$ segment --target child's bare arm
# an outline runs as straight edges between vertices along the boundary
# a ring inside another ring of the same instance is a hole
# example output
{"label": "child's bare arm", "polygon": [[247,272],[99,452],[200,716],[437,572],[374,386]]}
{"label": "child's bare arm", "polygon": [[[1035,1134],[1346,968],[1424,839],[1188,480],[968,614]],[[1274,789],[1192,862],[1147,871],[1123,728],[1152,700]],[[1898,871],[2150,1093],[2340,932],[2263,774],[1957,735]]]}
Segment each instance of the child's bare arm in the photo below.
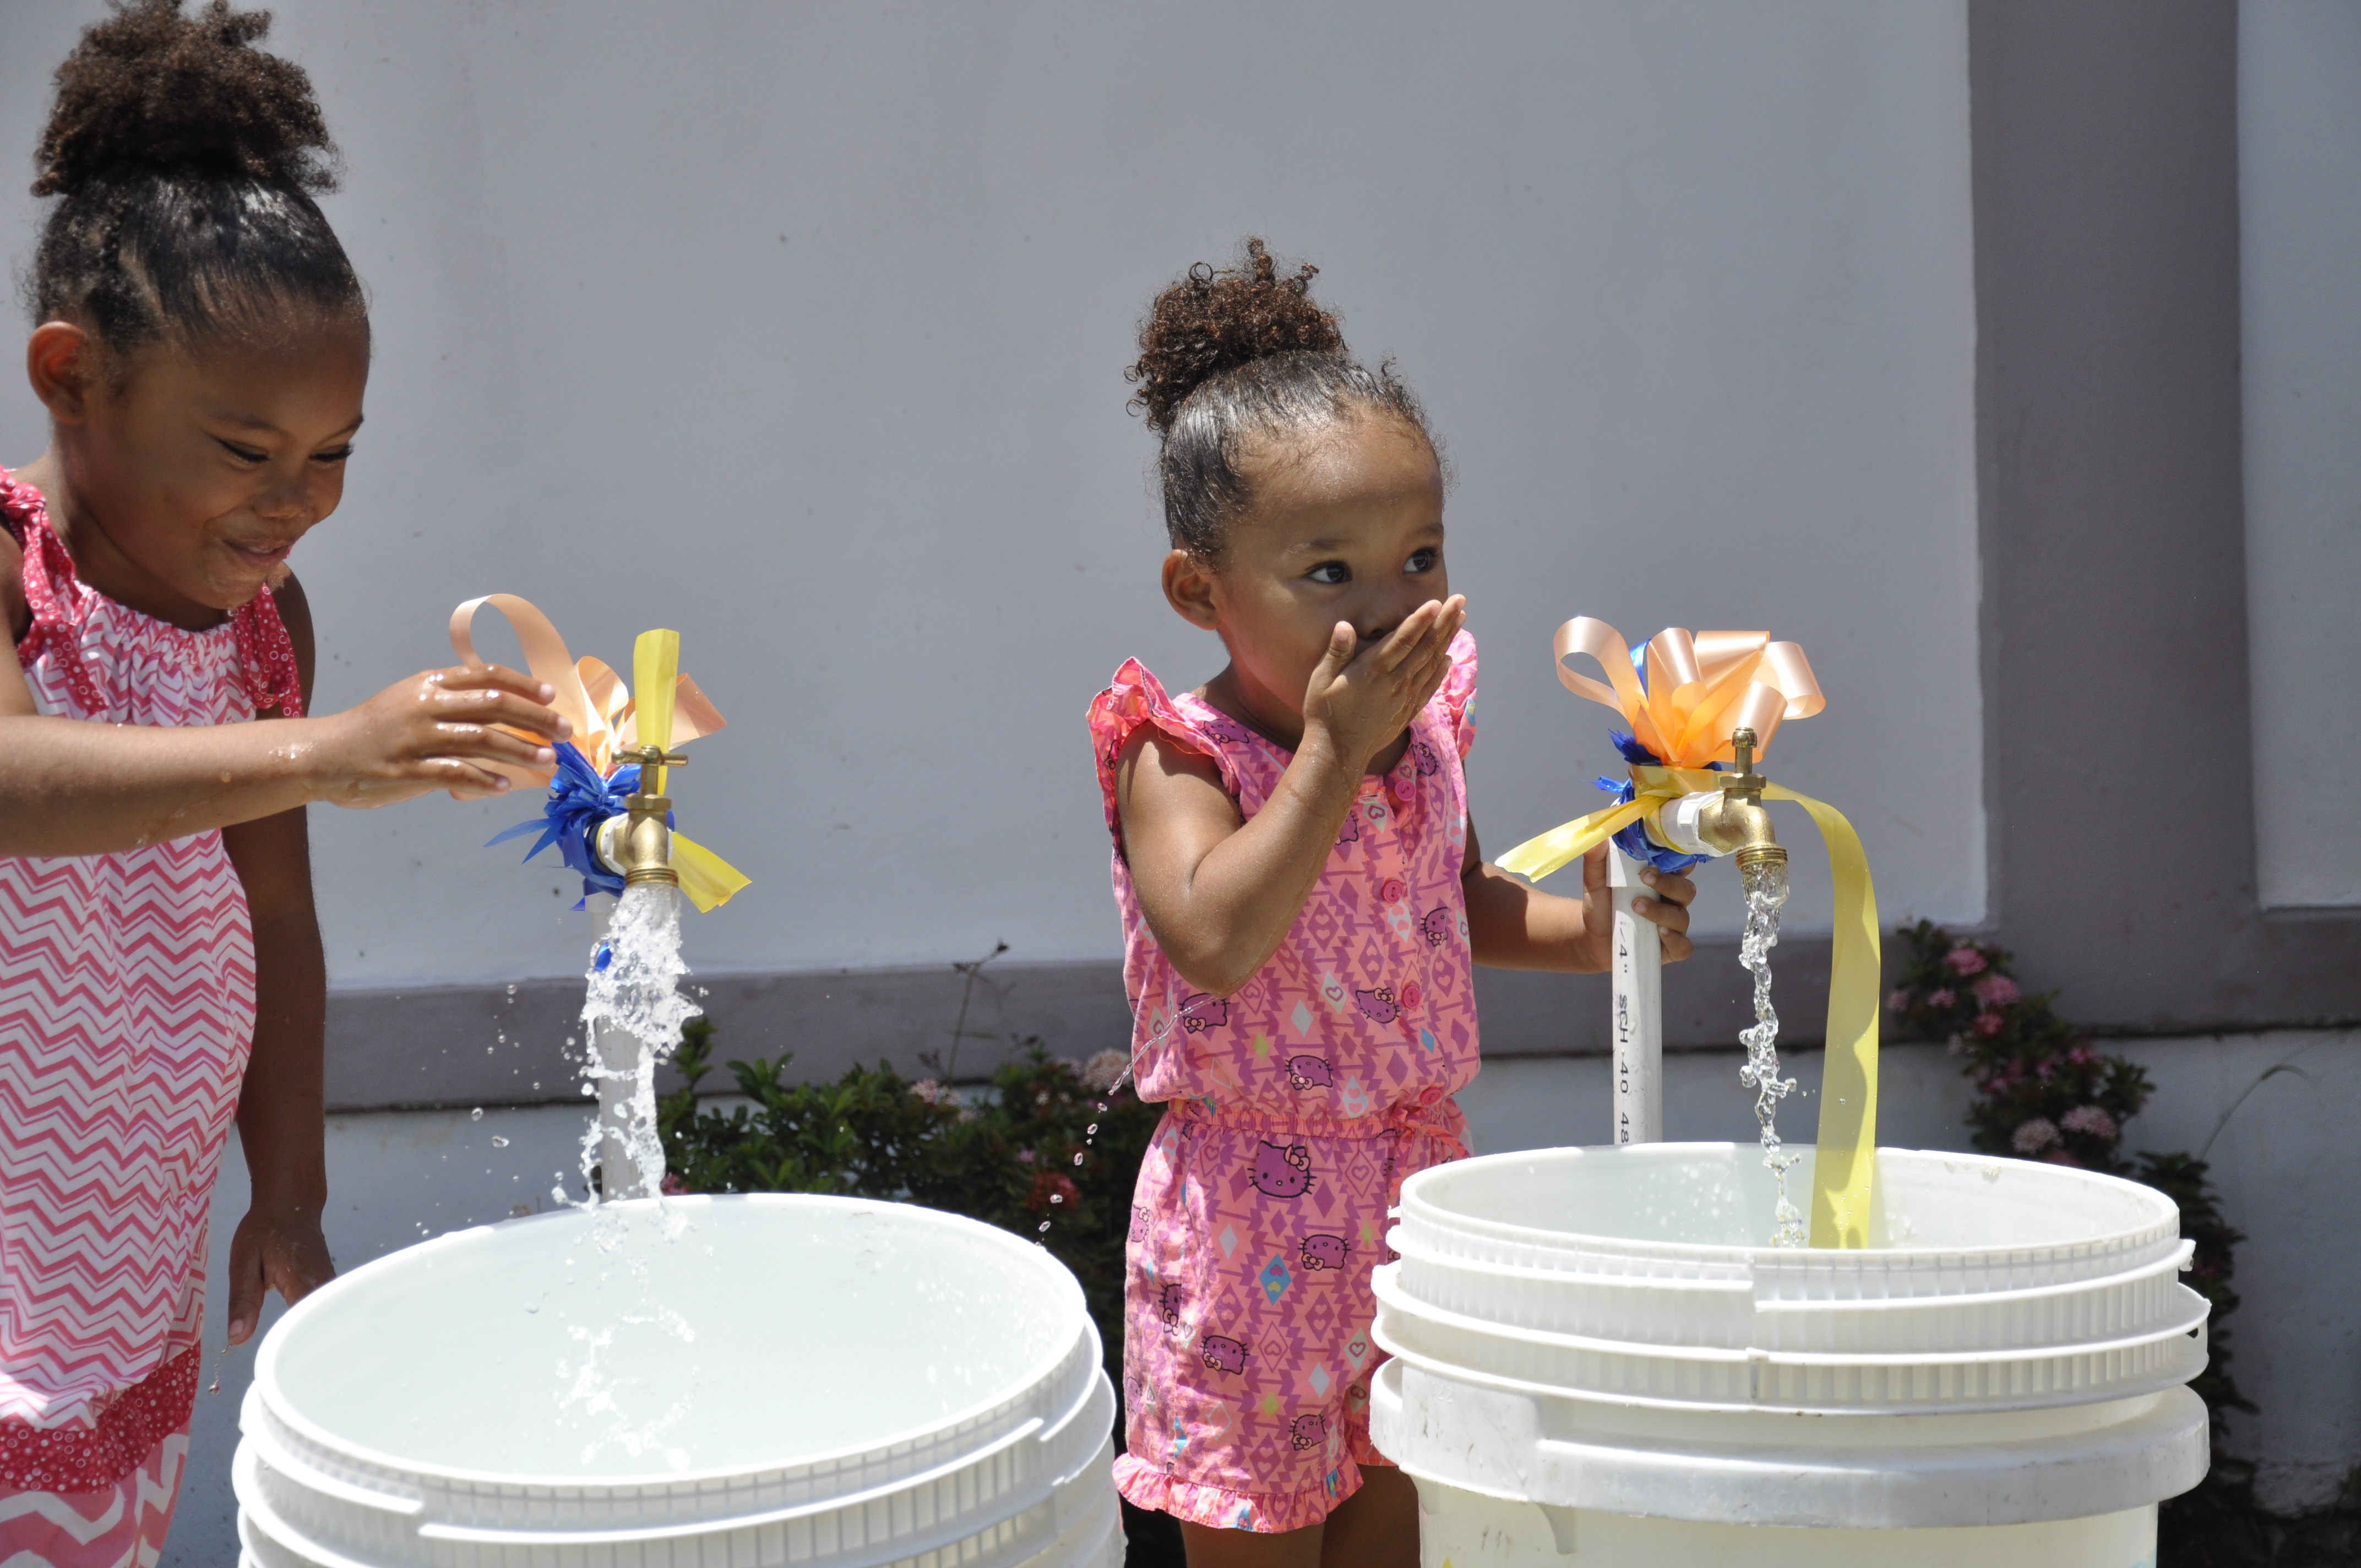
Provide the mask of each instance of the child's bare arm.
{"label": "child's bare arm", "polygon": [[[358,806],[386,804],[440,787],[467,799],[500,793],[509,781],[479,764],[491,761],[547,767],[552,749],[494,728],[501,724],[561,740],[571,735],[568,724],[544,705],[553,693],[529,676],[498,666],[446,669],[414,674],[355,708],[327,718],[187,728],[111,725],[39,715],[18,662],[0,658],[0,855],[79,855],[109,852],[276,815],[318,799]],[[300,620],[308,642],[309,622],[300,588],[291,579],[280,598],[292,636]]]}
{"label": "child's bare arm", "polygon": [[1379,645],[1356,652],[1350,627],[1340,623],[1311,683],[1302,740],[1277,788],[1251,821],[1243,821],[1211,760],[1147,729],[1127,744],[1117,766],[1117,799],[1125,851],[1146,922],[1182,977],[1203,991],[1224,996],[1243,986],[1274,954],[1325,866],[1370,757],[1400,737],[1448,673],[1448,646],[1462,620],[1460,600],[1422,606]]}
{"label": "child's bare arm", "polygon": [[[1484,862],[1471,819],[1463,879],[1473,956],[1477,963],[1497,968],[1598,973],[1611,963],[1611,902],[1607,882],[1607,844],[1595,847],[1583,859],[1584,898],[1576,900],[1543,892]],[[1653,895],[1635,899],[1635,913],[1661,927],[1664,961],[1680,961],[1695,950],[1686,933],[1696,886],[1686,876],[1660,874],[1651,866],[1641,872]]]}
{"label": "child's bare arm", "polygon": [[[226,1316],[229,1343],[243,1343],[258,1324],[266,1289],[276,1288],[291,1304],[335,1275],[320,1223],[328,1194],[324,1160],[324,962],[312,885],[306,814],[301,806],[224,830],[224,842],[246,892],[255,949],[257,1021],[236,1117],[250,1179],[251,1204],[232,1238]],[[313,689],[313,638],[308,609],[298,596],[286,615],[306,704]],[[267,730],[292,721],[259,718],[249,728]]]}
{"label": "child's bare arm", "polygon": [[228,1342],[242,1344],[255,1328],[266,1289],[277,1289],[291,1303],[335,1275],[320,1224],[327,1196],[324,1146],[325,980],[324,957],[311,889],[306,822],[301,808],[225,829],[224,839],[246,888],[253,920],[258,1015],[236,1119],[251,1181],[250,1208],[232,1238],[228,1285]]}

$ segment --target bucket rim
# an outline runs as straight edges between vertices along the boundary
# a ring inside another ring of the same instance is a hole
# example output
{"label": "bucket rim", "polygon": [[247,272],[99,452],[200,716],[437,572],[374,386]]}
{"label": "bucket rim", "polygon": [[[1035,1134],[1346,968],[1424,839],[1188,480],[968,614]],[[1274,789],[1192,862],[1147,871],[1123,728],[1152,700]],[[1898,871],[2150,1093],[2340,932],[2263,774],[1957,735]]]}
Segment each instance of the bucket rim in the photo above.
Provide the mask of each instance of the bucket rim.
{"label": "bucket rim", "polygon": [[[1654,1241],[1588,1232],[1545,1229],[1462,1213],[1423,1198],[1419,1189],[1446,1183],[1477,1167],[1523,1161],[1570,1164],[1582,1157],[1649,1158],[1710,1152],[1754,1151],[1758,1146],[1730,1141],[1577,1146],[1476,1156],[1428,1168],[1404,1179],[1397,1216],[1416,1217],[1441,1229],[1481,1234],[1549,1252],[1587,1250],[1666,1261],[1789,1269],[1799,1264],[1837,1272],[1949,1260],[1977,1261],[2105,1246],[2152,1245],[2165,1234],[2178,1235],[2179,1209],[2153,1187],[2106,1172],[1991,1155],[1877,1146],[1878,1160],[2022,1168],[2046,1179],[2070,1179],[2122,1190],[2161,1211],[2154,1222],[2130,1230],[2069,1242],[1910,1247],[1787,1248],[1763,1244]],[[1789,1143],[1786,1150],[1817,1154],[1817,1145]]]}
{"label": "bucket rim", "polygon": [[[841,1463],[920,1441],[929,1433],[984,1417],[1044,1386],[1085,1341],[1096,1353],[1087,1359],[1091,1373],[1100,1372],[1104,1351],[1077,1277],[1044,1248],[984,1222],[912,1203],[830,1194],[788,1193],[686,1194],[617,1201],[522,1216],[456,1230],[375,1258],[311,1292],[280,1317],[258,1350],[252,1387],[272,1418],[322,1448],[399,1478],[467,1486],[611,1492],[631,1487],[674,1489]],[[492,1233],[547,1223],[578,1223],[606,1209],[647,1210],[666,1204],[895,1211],[950,1228],[976,1231],[1024,1255],[1046,1275],[1082,1329],[1027,1368],[1008,1392],[983,1399],[931,1421],[850,1445],[755,1466],[719,1466],[594,1476],[487,1471],[401,1458],[336,1435],[291,1407],[279,1388],[276,1363],[291,1327],[323,1310],[314,1304],[337,1299],[351,1283],[400,1261],[412,1261],[433,1249],[475,1245]]]}

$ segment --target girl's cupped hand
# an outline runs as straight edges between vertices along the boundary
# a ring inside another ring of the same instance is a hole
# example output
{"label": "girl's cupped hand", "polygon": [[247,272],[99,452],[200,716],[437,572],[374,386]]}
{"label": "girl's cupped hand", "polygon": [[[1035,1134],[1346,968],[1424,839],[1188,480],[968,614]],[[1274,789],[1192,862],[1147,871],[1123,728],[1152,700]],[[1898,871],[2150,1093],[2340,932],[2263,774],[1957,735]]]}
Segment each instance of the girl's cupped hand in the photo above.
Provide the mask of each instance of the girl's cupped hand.
{"label": "girl's cupped hand", "polygon": [[458,801],[480,798],[508,791],[512,782],[488,763],[545,770],[555,765],[555,743],[572,738],[570,722],[545,705],[555,696],[551,687],[503,665],[471,665],[424,672],[390,685],[359,706],[319,721],[327,731],[312,761],[325,784],[318,796],[345,806],[374,808],[442,787]]}
{"label": "girl's cupped hand", "polygon": [[1360,641],[1349,622],[1339,621],[1308,685],[1303,708],[1305,741],[1323,736],[1334,758],[1349,775],[1360,775],[1371,758],[1399,739],[1438,689],[1450,669],[1449,648],[1466,619],[1466,598],[1457,596],[1421,605],[1379,642]]}

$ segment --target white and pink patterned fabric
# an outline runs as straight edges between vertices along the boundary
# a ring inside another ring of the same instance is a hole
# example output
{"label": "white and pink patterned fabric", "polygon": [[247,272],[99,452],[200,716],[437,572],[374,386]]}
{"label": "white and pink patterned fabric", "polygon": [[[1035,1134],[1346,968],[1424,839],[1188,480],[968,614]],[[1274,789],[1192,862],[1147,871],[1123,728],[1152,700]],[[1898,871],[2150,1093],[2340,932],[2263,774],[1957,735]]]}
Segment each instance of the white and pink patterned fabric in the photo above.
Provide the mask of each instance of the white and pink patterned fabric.
{"label": "white and pink patterned fabric", "polygon": [[1366,778],[1319,881],[1271,961],[1226,998],[1196,992],[1175,970],[1143,918],[1122,850],[1115,772],[1124,746],[1143,725],[1212,760],[1244,817],[1261,810],[1292,757],[1188,692],[1173,696],[1133,660],[1089,710],[1126,938],[1126,980],[1135,1014],[1133,1060],[1141,1097],[1168,1103],[1137,1179],[1127,1255],[1125,1371],[1126,1452],[1115,1461],[1117,1486],[1133,1504],[1210,1526],[1279,1532],[1318,1523],[1360,1486],[1359,1464],[1381,1460],[1367,1439],[1367,1380],[1383,1359],[1371,1342],[1373,1267],[1387,1259],[1387,1214],[1409,1174],[1465,1155],[1464,1119],[1451,1096],[1477,1072],[1477,1034],[1463,883],[1467,819],[1462,760],[1474,738],[1475,641],[1460,633],[1444,686],[1413,723],[1406,755],[1389,775]]}
{"label": "white and pink patterned fabric", "polygon": [[181,1425],[155,1442],[123,1477],[110,1484],[77,1492],[22,1491],[0,1495],[0,1568],[156,1568],[176,1508],[178,1488],[189,1445],[189,1425],[185,1416]]}
{"label": "white and pink patterned fabric", "polygon": [[[170,1444],[187,1424],[197,1382],[208,1203],[252,1039],[256,965],[244,890],[216,830],[125,851],[81,857],[0,857],[0,1564],[13,1563],[25,1530],[135,1541],[160,1532],[179,1470]],[[247,721],[261,705],[300,715],[291,646],[268,592],[217,629],[189,632],[132,610],[81,585],[36,491],[0,469],[0,511],[19,544],[33,627],[17,650],[42,713],[109,723],[180,727]],[[122,1517],[102,1528],[82,1503],[114,1495]]]}

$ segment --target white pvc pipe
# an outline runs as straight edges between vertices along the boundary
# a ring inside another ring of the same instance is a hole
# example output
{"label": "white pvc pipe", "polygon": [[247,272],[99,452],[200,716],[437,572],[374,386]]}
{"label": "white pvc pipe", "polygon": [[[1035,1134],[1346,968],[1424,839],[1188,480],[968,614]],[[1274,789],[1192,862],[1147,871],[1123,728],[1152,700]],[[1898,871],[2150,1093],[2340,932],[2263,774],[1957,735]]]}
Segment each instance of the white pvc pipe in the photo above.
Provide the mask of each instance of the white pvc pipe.
{"label": "white pvc pipe", "polygon": [[1612,1105],[1611,1143],[1618,1145],[1663,1142],[1662,999],[1660,932],[1656,925],[1636,915],[1632,901],[1645,891],[1637,875],[1637,863],[1610,845],[1609,862],[1612,905],[1611,1028]]}

